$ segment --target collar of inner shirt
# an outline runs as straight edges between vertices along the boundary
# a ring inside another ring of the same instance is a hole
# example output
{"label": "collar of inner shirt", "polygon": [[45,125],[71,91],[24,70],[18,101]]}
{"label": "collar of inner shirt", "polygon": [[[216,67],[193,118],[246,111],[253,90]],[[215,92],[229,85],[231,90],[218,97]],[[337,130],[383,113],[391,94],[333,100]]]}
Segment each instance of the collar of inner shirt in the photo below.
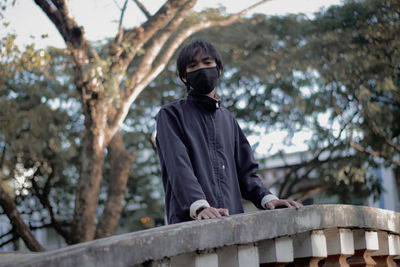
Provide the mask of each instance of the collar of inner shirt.
{"label": "collar of inner shirt", "polygon": [[197,92],[192,89],[189,92],[189,94],[195,101],[204,106],[208,109],[213,109],[211,110],[219,109],[221,106],[220,101],[220,96],[217,94],[216,93],[214,97],[212,97],[205,95],[198,94]]}

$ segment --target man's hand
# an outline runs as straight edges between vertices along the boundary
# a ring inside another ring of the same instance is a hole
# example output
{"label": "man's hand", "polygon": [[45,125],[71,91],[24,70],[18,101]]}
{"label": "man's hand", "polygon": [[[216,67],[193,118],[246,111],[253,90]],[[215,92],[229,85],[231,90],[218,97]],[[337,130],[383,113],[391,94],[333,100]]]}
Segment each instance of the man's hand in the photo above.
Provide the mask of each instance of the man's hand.
{"label": "man's hand", "polygon": [[304,206],[300,203],[292,200],[278,199],[280,200],[272,200],[267,203],[266,206],[267,209],[272,210],[279,207],[286,207],[291,208],[289,207],[294,207],[297,209],[299,209],[303,207]]}
{"label": "man's hand", "polygon": [[196,218],[197,220],[210,219],[220,218],[223,216],[229,216],[229,212],[228,209],[208,207],[204,207],[198,214]]}

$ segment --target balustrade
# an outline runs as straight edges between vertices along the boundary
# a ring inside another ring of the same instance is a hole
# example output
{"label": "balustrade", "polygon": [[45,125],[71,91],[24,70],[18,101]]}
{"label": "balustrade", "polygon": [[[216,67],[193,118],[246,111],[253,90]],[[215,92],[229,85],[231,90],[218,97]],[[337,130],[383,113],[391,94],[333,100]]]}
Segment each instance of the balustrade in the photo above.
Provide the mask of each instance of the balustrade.
{"label": "balustrade", "polygon": [[344,205],[318,205],[305,207],[301,210],[287,209],[249,213],[212,220],[191,222],[167,226],[93,241],[53,251],[35,254],[20,258],[14,261],[2,262],[0,257],[0,266],[50,266],[138,266],[228,267],[285,266],[398,266],[400,258],[400,213],[374,208]]}

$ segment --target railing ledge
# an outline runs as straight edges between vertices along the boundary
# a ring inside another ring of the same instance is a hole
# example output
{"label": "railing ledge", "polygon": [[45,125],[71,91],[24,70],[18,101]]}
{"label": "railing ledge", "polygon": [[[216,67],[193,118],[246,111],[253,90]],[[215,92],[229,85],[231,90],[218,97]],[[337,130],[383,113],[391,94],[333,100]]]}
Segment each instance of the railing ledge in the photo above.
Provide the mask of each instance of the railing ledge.
{"label": "railing ledge", "polygon": [[294,235],[310,231],[333,228],[362,229],[380,231],[396,234],[400,234],[400,213],[369,207],[345,205],[316,205],[305,207],[299,210],[291,209],[280,209],[269,211],[261,211],[231,216],[212,220],[196,221],[172,225],[110,237],[67,247],[54,251],[39,253],[35,256],[31,255],[17,259],[3,261],[0,253],[0,266],[57,266],[130,266],[152,260],[158,260],[182,254],[233,245],[247,244],[280,237]]}

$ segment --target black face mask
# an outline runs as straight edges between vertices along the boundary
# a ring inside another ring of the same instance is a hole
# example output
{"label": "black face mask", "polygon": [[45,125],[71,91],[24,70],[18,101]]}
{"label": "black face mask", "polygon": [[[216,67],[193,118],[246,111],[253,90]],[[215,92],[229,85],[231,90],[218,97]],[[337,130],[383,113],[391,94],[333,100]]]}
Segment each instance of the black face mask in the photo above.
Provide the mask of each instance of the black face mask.
{"label": "black face mask", "polygon": [[192,72],[188,72],[186,77],[188,85],[194,89],[197,93],[205,95],[208,94],[216,87],[219,75],[218,68],[216,67],[213,67],[209,68],[203,68]]}

